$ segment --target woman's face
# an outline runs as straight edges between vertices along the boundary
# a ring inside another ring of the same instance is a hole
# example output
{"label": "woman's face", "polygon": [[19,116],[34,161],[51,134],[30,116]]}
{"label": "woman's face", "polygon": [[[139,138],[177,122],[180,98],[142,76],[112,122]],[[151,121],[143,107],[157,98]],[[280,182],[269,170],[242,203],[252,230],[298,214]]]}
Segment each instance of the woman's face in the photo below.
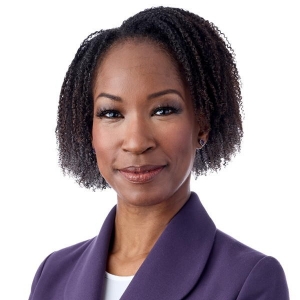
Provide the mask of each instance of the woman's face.
{"label": "woman's face", "polygon": [[176,67],[169,56],[156,45],[148,42],[127,41],[116,45],[108,51],[100,65],[97,73],[93,92],[94,102],[94,113],[92,135],[92,141],[96,154],[98,166],[102,175],[113,189],[117,192],[118,200],[128,204],[141,206],[157,204],[166,201],[185,199],[189,196],[189,180],[199,136],[200,129],[196,121],[190,96],[186,87],[180,78]]}

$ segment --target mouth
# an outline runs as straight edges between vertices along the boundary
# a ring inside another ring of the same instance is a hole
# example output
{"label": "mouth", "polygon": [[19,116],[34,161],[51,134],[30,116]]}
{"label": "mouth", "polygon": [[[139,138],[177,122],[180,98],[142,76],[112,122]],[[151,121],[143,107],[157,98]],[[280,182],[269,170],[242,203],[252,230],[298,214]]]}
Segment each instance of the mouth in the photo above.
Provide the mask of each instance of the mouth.
{"label": "mouth", "polygon": [[162,171],[165,167],[165,165],[146,165],[144,166],[131,166],[126,168],[120,169],[119,170],[120,173],[129,181],[133,183],[145,183],[149,182]]}

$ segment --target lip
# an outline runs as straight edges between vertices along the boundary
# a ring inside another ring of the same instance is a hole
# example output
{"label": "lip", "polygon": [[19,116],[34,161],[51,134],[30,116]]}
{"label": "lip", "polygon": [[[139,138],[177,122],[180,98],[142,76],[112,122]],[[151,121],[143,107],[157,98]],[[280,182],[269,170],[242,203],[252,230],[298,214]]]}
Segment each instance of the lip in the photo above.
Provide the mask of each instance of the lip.
{"label": "lip", "polygon": [[145,165],[143,166],[131,166],[126,168],[120,169],[119,170],[120,173],[129,181],[133,183],[146,183],[151,181],[152,180],[164,169],[165,165]]}

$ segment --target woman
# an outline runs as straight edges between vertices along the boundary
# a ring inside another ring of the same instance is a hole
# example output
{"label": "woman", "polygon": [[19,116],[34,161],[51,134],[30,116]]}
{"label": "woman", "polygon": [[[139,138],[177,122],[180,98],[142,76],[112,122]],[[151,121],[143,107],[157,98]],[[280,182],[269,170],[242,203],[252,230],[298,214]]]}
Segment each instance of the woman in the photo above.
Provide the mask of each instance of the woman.
{"label": "woman", "polygon": [[180,9],[159,7],[141,12],[124,22],[119,28],[97,32],[89,36],[80,47],[66,75],[62,88],[58,113],[57,136],[59,144],[60,161],[63,171],[74,176],[79,184],[92,189],[111,187],[117,192],[117,205],[106,218],[98,237],[52,253],[42,264],[34,277],[30,300],[63,299],[81,300],[106,299],[247,299],[289,299],[284,272],[277,260],[247,247],[217,229],[201,204],[196,194],[190,192],[190,178],[192,170],[197,176],[211,170],[219,170],[239,149],[243,133],[241,119],[241,98],[238,73],[230,45],[214,25],[198,16]]}

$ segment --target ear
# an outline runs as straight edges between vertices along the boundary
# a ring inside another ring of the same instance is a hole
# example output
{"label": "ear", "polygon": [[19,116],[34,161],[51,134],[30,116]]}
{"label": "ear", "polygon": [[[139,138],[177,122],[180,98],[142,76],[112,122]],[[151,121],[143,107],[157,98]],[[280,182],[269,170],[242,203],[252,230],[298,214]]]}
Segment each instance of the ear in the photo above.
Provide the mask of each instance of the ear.
{"label": "ear", "polygon": [[202,149],[207,142],[209,137],[210,128],[210,125],[206,118],[203,114],[200,114],[200,116],[197,122],[198,131],[197,138],[197,149]]}
{"label": "ear", "polygon": [[197,149],[199,149],[203,148],[206,143],[207,143],[209,135],[209,131],[207,131],[203,133],[203,131],[199,133],[198,138],[198,145]]}

